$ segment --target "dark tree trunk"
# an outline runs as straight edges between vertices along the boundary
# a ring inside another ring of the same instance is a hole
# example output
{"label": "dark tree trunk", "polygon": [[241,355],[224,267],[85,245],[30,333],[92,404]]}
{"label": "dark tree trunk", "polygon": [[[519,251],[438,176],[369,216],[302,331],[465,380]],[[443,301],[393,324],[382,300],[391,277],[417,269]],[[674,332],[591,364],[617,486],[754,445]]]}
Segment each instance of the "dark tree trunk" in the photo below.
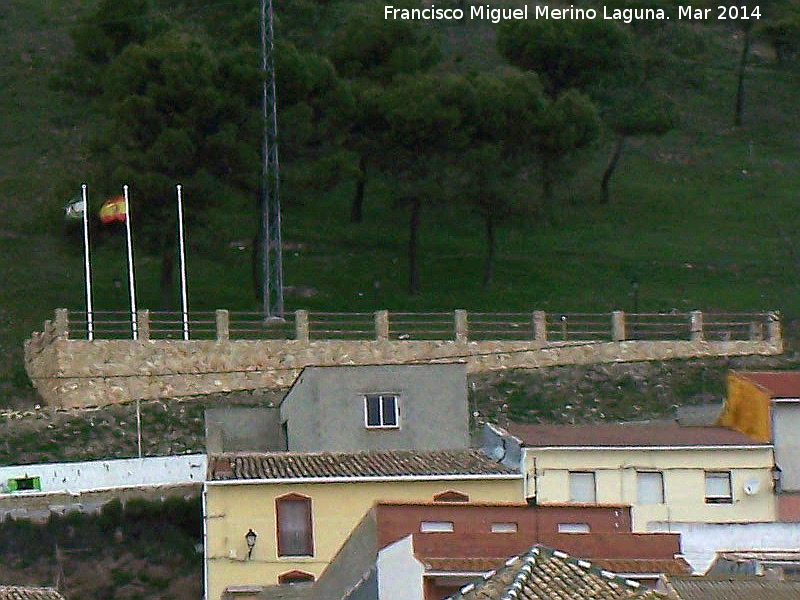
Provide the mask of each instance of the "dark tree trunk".
{"label": "dark tree trunk", "polygon": [[416,197],[411,200],[411,209],[409,227],[409,233],[408,256],[409,269],[408,290],[410,295],[415,295],[418,290],[418,233],[421,209],[421,200]]}
{"label": "dark tree trunk", "polygon": [[363,219],[363,207],[365,188],[367,177],[366,171],[367,167],[367,160],[365,154],[361,154],[359,158],[358,173],[358,177],[356,183],[356,189],[351,206],[350,219],[351,223],[361,223]]}
{"label": "dark tree trunk", "polygon": [[625,136],[620,135],[617,140],[614,151],[603,174],[601,182],[601,204],[608,204],[610,200],[609,184],[618,164],[624,149]]}
{"label": "dark tree trunk", "polygon": [[483,284],[486,288],[492,284],[495,264],[496,245],[494,225],[494,220],[491,213],[487,213],[485,216],[485,227],[487,250]]}
{"label": "dark tree trunk", "polygon": [[737,91],[735,105],[734,124],[739,127],[742,123],[744,95],[744,79],[750,43],[750,37],[751,25],[747,24],[743,29],[744,35],[743,45],[739,63],[737,78]]}

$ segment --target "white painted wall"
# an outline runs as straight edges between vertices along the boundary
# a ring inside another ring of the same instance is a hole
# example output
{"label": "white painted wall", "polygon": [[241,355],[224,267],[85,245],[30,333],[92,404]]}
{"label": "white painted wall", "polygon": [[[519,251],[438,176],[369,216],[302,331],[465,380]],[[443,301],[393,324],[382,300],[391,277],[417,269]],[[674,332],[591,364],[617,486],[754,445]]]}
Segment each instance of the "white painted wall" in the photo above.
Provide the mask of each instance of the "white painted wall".
{"label": "white painted wall", "polygon": [[668,522],[657,523],[649,523],[649,531],[676,532],[681,534],[681,552],[696,574],[704,574],[711,565],[718,552],[741,550],[797,550],[800,546],[800,523],[692,523]]}
{"label": "white painted wall", "polygon": [[378,576],[378,600],[424,600],[423,581],[425,570],[424,566],[414,557],[413,536],[409,535],[379,551],[376,563]]}
{"label": "white painted wall", "polygon": [[[0,467],[0,495],[18,496],[41,493],[68,493],[75,494],[108,489],[195,483],[203,483],[206,472],[206,454],[200,454],[66,463],[51,463]],[[40,477],[41,491],[21,491],[9,493],[8,482],[12,478]]]}

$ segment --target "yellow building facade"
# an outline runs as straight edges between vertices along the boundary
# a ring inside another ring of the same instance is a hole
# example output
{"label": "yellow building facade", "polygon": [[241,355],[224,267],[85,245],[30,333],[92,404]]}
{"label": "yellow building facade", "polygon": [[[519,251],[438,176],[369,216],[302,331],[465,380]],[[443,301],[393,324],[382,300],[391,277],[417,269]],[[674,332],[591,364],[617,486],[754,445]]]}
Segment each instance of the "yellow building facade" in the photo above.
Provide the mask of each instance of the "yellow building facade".
{"label": "yellow building facade", "polygon": [[686,426],[666,423],[600,423],[581,425],[529,425],[510,423],[504,429],[490,424],[485,429],[484,451],[517,459],[525,475],[525,498],[538,504],[607,504],[632,506],[633,531],[643,532],[662,529],[665,523],[729,523],[772,522],[776,520],[774,484],[774,449],[771,444],[758,442],[740,432],[718,426]]}
{"label": "yellow building facade", "polygon": [[[389,452],[364,454],[368,461],[387,454],[420,457],[413,466],[407,462],[378,474],[363,465],[345,469],[343,456],[351,457],[356,455],[332,455],[330,472],[312,468],[297,469],[298,476],[282,474],[253,474],[215,475],[213,459],[203,493],[205,538],[205,587],[207,600],[217,600],[223,597],[239,597],[231,590],[240,590],[243,598],[248,589],[319,576],[353,529],[376,501],[431,501],[453,498],[456,491],[473,502],[500,502],[519,503],[523,493],[523,479],[518,470],[512,470],[480,456],[474,450],[451,453],[456,473],[447,474],[441,465],[429,468],[425,461],[432,453],[409,453]],[[294,527],[307,518],[308,530],[293,539],[284,529]],[[249,549],[246,536],[249,531],[256,534],[255,543]],[[278,461],[285,461],[292,457],[303,460],[302,455],[276,455]],[[295,518],[299,511],[308,510],[302,518]],[[287,545],[300,544],[282,550],[281,544]],[[282,517],[282,505],[288,508]]]}
{"label": "yellow building facade", "polygon": [[[526,496],[535,497],[538,504],[560,504],[590,500],[597,504],[632,505],[632,530],[640,532],[659,529],[655,524],[671,522],[743,523],[776,521],[776,514],[771,472],[773,462],[771,446],[735,449],[723,448],[599,448],[595,449],[539,448],[525,448],[524,459],[527,485]],[[588,496],[578,497],[584,491]]]}

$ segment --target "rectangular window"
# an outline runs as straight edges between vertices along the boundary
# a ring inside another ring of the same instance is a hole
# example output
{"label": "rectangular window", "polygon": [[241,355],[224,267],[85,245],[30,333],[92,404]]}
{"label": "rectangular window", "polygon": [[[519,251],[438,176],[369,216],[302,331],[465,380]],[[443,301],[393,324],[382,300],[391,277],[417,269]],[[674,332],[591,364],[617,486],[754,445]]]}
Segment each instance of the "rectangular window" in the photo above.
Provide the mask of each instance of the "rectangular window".
{"label": "rectangular window", "polygon": [[557,528],[557,533],[590,533],[590,527],[588,523],[558,523]]}
{"label": "rectangular window", "polygon": [[365,396],[365,420],[367,428],[397,428],[399,420],[399,409],[398,396],[393,394],[373,394]]}
{"label": "rectangular window", "polygon": [[571,502],[592,504],[596,502],[596,493],[595,472],[569,472],[569,482],[570,500]]}
{"label": "rectangular window", "polygon": [[449,521],[422,521],[420,524],[420,532],[424,533],[445,532],[449,533],[454,531],[454,523]]}
{"label": "rectangular window", "polygon": [[705,502],[712,504],[732,504],[732,496],[731,475],[730,471],[713,471],[705,473]]}
{"label": "rectangular window", "polygon": [[517,533],[518,529],[518,524],[515,522],[495,522],[491,523],[491,527],[490,531],[493,533]]}
{"label": "rectangular window", "polygon": [[660,504],[664,504],[664,489],[663,474],[660,472],[637,472],[637,503],[641,505]]}
{"label": "rectangular window", "polygon": [[278,549],[278,556],[313,556],[312,511],[310,498],[293,494],[276,499],[276,506]]}

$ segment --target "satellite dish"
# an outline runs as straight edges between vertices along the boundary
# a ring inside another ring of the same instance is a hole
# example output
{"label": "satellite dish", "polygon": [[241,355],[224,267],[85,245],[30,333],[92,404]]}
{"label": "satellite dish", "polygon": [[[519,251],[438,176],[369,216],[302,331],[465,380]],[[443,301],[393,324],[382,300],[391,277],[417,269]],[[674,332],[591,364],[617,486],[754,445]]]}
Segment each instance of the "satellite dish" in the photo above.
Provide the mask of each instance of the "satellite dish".
{"label": "satellite dish", "polygon": [[754,495],[758,493],[760,489],[760,481],[754,478],[751,478],[746,481],[743,486],[743,489],[746,495]]}

